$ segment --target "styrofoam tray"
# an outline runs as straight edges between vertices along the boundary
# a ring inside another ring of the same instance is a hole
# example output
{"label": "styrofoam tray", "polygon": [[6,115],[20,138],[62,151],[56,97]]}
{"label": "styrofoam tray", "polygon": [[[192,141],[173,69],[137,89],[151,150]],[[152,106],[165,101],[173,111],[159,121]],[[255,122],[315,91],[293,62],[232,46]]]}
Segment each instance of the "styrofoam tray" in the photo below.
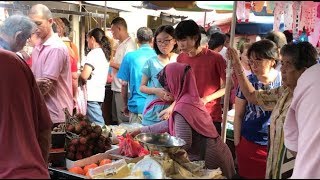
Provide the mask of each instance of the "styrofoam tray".
{"label": "styrofoam tray", "polygon": [[120,160],[115,161],[109,164],[107,164],[94,168],[88,170],[89,172],[89,174],[92,178],[95,175],[102,173],[106,170],[112,168],[118,169],[119,168],[124,165],[127,165],[126,161],[124,159],[120,159]]}
{"label": "styrofoam tray", "polygon": [[74,161],[67,159],[66,160],[66,168],[69,169],[73,167],[79,166],[77,167],[82,167],[86,165],[98,162],[98,161],[109,157],[107,156],[112,153],[115,154],[117,154],[119,150],[119,147],[116,145],[112,145],[110,150],[109,150],[104,153],[99,153],[94,155],[80,160]]}

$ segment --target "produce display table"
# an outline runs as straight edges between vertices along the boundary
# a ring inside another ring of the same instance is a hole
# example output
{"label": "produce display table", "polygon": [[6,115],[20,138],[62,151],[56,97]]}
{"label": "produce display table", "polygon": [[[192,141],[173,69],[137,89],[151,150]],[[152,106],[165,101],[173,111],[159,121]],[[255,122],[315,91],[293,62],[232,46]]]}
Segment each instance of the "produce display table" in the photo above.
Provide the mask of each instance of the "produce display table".
{"label": "produce display table", "polygon": [[[78,115],[71,116],[66,110],[66,123],[63,127],[66,132],[60,132],[61,129],[56,129],[52,134],[52,145],[50,151],[49,162],[49,166],[48,170],[52,179],[101,179],[143,178],[149,179],[153,177],[152,171],[151,171],[143,165],[152,161],[154,165],[161,169],[161,173],[156,177],[171,178],[178,178],[207,177],[214,179],[223,177],[220,169],[210,170],[203,169],[204,163],[194,164],[187,159],[180,160],[175,158],[175,152],[169,156],[160,150],[158,146],[151,151],[149,146],[139,139],[133,139],[128,132],[132,131],[143,126],[136,123],[131,124],[125,123],[115,126],[99,126],[89,121],[86,116]],[[177,138],[172,136],[169,135],[170,138]],[[152,137],[157,134],[151,134]],[[182,148],[182,145],[177,148]]]}

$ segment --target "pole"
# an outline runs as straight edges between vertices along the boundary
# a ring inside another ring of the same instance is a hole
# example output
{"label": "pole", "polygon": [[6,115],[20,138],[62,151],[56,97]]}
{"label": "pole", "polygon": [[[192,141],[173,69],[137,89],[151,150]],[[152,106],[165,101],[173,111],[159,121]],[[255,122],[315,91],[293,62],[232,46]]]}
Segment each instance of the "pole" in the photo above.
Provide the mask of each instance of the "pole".
{"label": "pole", "polygon": [[106,32],[106,20],[107,6],[107,1],[105,1],[105,6],[104,19],[104,23],[103,24],[104,28],[104,32]]}
{"label": "pole", "polygon": [[203,27],[206,28],[206,20],[207,12],[205,10],[204,18],[204,22]]}
{"label": "pole", "polygon": [[[226,143],[226,134],[227,126],[226,128],[227,120],[227,115],[229,108],[229,103],[231,87],[231,79],[232,71],[231,64],[231,60],[229,60],[227,61],[226,80],[226,85],[224,99],[223,118],[222,127],[222,131],[221,135],[224,143],[225,141]],[[237,1],[234,1],[233,8],[233,17],[231,26],[230,41],[230,47],[234,47],[235,28],[236,24],[236,15]]]}

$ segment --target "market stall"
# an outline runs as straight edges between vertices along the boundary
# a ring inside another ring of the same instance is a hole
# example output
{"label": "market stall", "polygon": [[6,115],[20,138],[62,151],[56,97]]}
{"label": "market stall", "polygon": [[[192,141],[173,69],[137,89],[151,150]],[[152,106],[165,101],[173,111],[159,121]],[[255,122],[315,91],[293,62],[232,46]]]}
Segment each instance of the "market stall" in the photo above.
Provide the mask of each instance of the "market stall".
{"label": "market stall", "polygon": [[128,133],[142,126],[139,124],[125,124],[105,126],[101,127],[90,122],[87,117],[77,113],[73,116],[65,109],[66,118],[66,122],[65,126],[55,128],[53,134],[64,134],[64,138],[55,135],[53,139],[55,144],[53,149],[59,149],[63,146],[64,153],[58,157],[53,158],[53,153],[50,154],[50,165],[49,170],[51,177],[56,179],[73,178],[86,179],[90,178],[94,179],[131,178],[143,178],[148,179],[171,178],[175,179],[188,178],[204,178],[217,179],[223,178],[220,168],[216,169],[204,169],[204,161],[191,162],[185,155],[180,155],[187,153],[180,148],[186,144],[185,140],[166,134],[147,134],[141,133],[134,138]]}

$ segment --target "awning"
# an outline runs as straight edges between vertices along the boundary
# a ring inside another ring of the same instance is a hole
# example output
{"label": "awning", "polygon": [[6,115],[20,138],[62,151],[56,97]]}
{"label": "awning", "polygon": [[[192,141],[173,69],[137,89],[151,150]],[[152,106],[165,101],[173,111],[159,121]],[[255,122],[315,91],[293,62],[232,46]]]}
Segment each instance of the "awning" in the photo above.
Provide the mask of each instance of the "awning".
{"label": "awning", "polygon": [[[257,16],[253,13],[250,13],[250,16],[249,20],[251,20],[247,23],[244,22],[240,23],[236,22],[235,33],[238,34],[254,35],[256,34],[260,35],[264,35],[273,30],[274,17],[272,16]],[[219,27],[224,33],[229,32],[231,25],[232,17],[220,18],[213,18],[207,17],[207,22],[210,26],[214,25]],[[284,30],[283,18],[282,17],[280,27],[280,31]],[[201,21],[197,24],[201,25]]]}
{"label": "awning", "polygon": [[178,11],[187,11],[198,12],[213,11],[209,9],[200,8],[199,5],[198,7],[196,1],[142,1],[142,5],[141,6],[146,9],[159,10],[168,10],[173,8]]}
{"label": "awning", "polygon": [[[72,15],[87,16],[103,18],[104,16],[104,14],[91,12],[83,12],[68,10],[65,9],[67,8],[58,8],[58,6],[54,7],[52,7],[48,6],[48,7],[52,13],[65,14]],[[28,3],[28,1],[13,1],[7,2],[4,1],[0,2],[0,7],[7,8],[5,9],[17,10],[23,12],[24,14],[28,14],[27,13],[31,7],[30,5],[24,4],[25,2]],[[71,3],[68,1],[57,1],[54,3],[59,3],[63,4],[59,6],[61,6],[65,4],[66,3]],[[73,2],[72,0],[71,2]],[[108,16],[107,17],[108,19]]]}
{"label": "awning", "polygon": [[[273,23],[237,23],[236,25],[235,34],[239,34],[256,35],[264,35],[273,30]],[[280,31],[283,31],[284,29],[284,25],[282,22],[280,25]]]}
{"label": "awning", "polygon": [[[107,1],[106,6],[107,4],[107,8],[108,8],[119,11],[130,12],[137,12],[152,16],[156,16],[159,17],[161,12],[159,11],[152,10],[148,9],[144,9],[140,7],[142,2],[143,1]],[[84,1],[85,3],[94,5],[99,6],[105,6],[105,1]]]}
{"label": "awning", "polygon": [[209,9],[217,11],[215,12],[224,13],[231,13],[233,10],[233,1],[196,1],[196,5],[200,8],[205,9]]}

